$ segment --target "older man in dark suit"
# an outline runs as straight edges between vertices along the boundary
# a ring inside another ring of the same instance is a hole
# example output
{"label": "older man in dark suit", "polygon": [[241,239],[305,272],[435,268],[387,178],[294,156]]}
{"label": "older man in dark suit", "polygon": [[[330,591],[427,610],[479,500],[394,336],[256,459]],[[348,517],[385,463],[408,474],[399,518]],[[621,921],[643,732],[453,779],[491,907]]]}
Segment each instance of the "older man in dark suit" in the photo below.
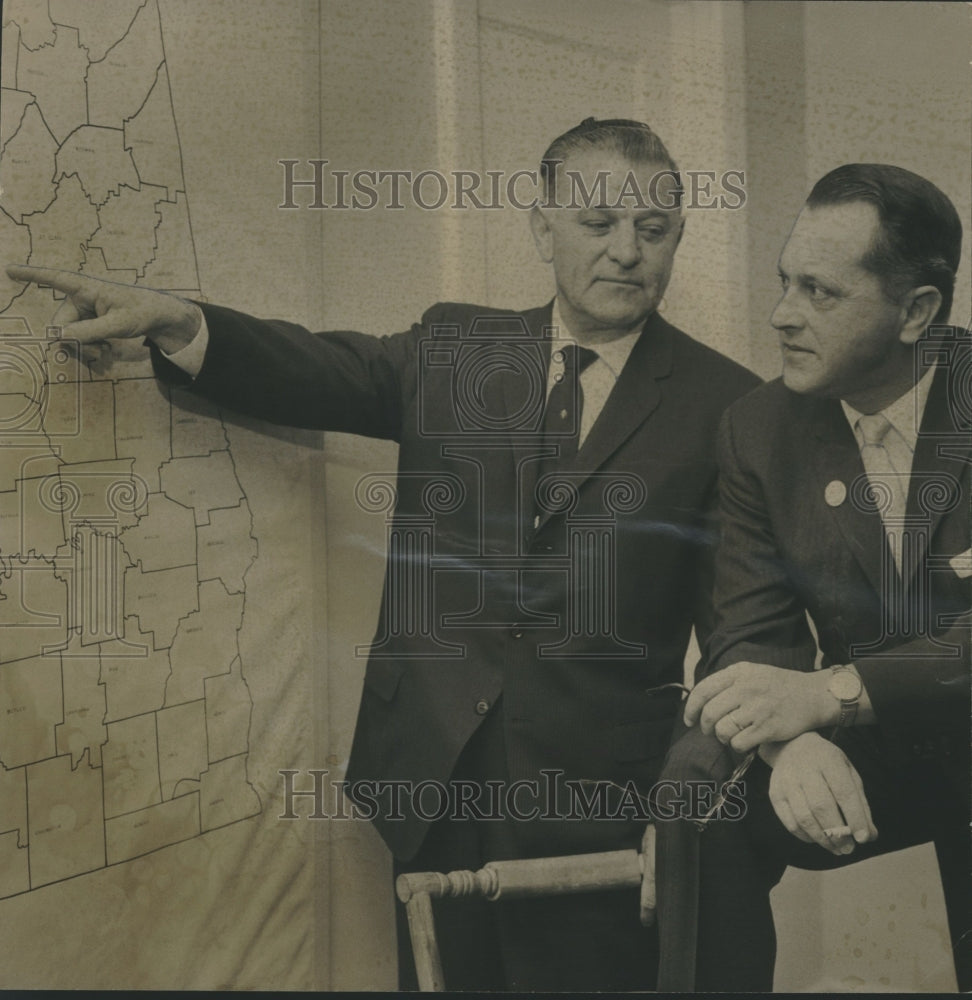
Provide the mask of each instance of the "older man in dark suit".
{"label": "older man in dark suit", "polygon": [[[677,701],[645,692],[682,678],[682,663],[693,624],[704,639],[708,631],[716,427],[725,406],[757,384],[754,376],[670,325],[657,314],[683,228],[676,166],[658,137],[643,123],[589,120],[554,141],[543,158],[544,199],[530,217],[538,252],[555,267],[555,302],[524,313],[453,304],[436,305],[407,332],[379,339],[351,332],[312,334],[296,326],[30,268],[12,270],[12,276],[51,283],[68,294],[64,334],[82,341],[143,334],[152,342],[159,374],[232,409],[281,423],[357,433],[400,442],[399,472],[382,613],[369,661],[347,779],[364,806],[377,801],[374,820],[402,870],[476,868],[491,860],[637,846],[646,823],[607,796],[601,816],[573,806],[572,792],[634,784],[647,795],[668,747]],[[654,987],[658,943],[639,923],[637,893],[598,893],[555,900],[442,903],[437,921],[446,985],[455,988],[605,989]],[[412,985],[407,933],[399,926],[402,985]]]}
{"label": "older man in dark suit", "polygon": [[[922,842],[934,841],[941,868],[960,985],[968,989],[970,928],[969,829],[969,641],[972,570],[970,547],[970,349],[968,333],[941,326],[948,318],[961,243],[961,225],[952,203],[929,181],[898,167],[856,163],[833,170],[816,184],[779,257],[783,295],[772,316],[783,351],[783,376],[730,407],[720,431],[721,540],[716,562],[716,627],[704,653],[703,674],[684,706],[688,732],[674,744],[663,774],[673,783],[668,806],[674,806],[680,781],[727,779],[748,754],[759,753],[744,777],[744,816],[738,791],[731,799],[732,817],[716,808],[659,825],[657,862],[663,961],[658,987],[675,990],[771,990],[776,944],[768,894],[787,866],[829,868]],[[823,666],[814,670],[818,644]]]}

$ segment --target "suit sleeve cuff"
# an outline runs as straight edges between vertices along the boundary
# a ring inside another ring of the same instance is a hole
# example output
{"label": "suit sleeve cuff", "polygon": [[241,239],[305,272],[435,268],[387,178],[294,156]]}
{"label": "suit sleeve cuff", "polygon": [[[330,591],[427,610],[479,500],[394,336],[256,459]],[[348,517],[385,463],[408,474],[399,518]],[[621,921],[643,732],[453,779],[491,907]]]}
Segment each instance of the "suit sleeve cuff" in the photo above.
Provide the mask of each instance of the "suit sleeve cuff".
{"label": "suit sleeve cuff", "polygon": [[194,379],[198,376],[202,368],[209,341],[209,333],[205,316],[203,315],[198,332],[191,342],[185,347],[171,354],[159,350],[163,357]]}

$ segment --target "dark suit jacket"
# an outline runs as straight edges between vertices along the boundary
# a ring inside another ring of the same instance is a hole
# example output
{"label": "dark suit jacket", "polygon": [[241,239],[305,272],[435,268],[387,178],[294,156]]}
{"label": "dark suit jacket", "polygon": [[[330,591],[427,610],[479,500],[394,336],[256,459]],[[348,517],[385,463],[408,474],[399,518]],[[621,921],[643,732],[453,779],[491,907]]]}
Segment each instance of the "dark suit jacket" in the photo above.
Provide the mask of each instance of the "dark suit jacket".
{"label": "dark suit jacket", "polygon": [[916,757],[942,761],[965,785],[969,751],[970,608],[972,604],[972,581],[951,560],[970,548],[968,394],[968,337],[958,333],[939,351],[922,352],[940,360],[923,417],[911,475],[906,528],[917,549],[900,581],[886,546],[879,512],[855,500],[865,475],[856,440],[839,402],[792,394],[779,379],[764,386],[730,408],[720,430],[720,451],[722,540],[717,557],[715,601],[718,622],[707,648],[702,670],[711,671],[744,659],[802,670],[813,669],[816,647],[806,616],[813,620],[825,664],[855,662],[879,720],[877,731],[888,751],[902,763]]}
{"label": "dark suit jacket", "polygon": [[[545,511],[534,501],[551,306],[522,313],[440,303],[407,333],[378,338],[345,331],[315,335],[288,323],[260,321],[223,308],[203,306],[211,337],[204,366],[191,388],[224,406],[278,423],[357,433],[400,442],[397,503],[390,532],[384,603],[366,674],[347,780],[448,781],[459,753],[502,692],[509,779],[537,779],[542,768],[561,769],[569,778],[654,781],[668,744],[677,697],[650,697],[644,689],[680,678],[691,626],[707,635],[716,471],[714,441],[724,407],[758,383],[753,375],[655,316],[650,318],[597,422],[565,475],[571,484],[563,510]],[[625,824],[562,823],[560,840],[551,823],[535,828],[537,854],[611,846]],[[414,814],[403,796],[404,819],[387,818],[387,806],[374,822],[397,857],[412,857],[429,821]],[[167,379],[185,380],[156,354],[157,370]]]}

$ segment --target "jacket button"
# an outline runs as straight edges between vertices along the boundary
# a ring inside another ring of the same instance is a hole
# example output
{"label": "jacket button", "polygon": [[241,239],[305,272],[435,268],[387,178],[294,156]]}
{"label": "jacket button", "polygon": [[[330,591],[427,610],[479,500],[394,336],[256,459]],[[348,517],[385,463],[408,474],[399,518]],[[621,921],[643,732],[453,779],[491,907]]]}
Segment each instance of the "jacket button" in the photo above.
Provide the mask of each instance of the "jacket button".
{"label": "jacket button", "polygon": [[475,704],[475,710],[477,714],[483,716],[487,714],[490,709],[490,704],[487,700],[481,699]]}
{"label": "jacket button", "polygon": [[519,628],[513,628],[510,633],[511,637],[515,639],[523,638],[523,631]]}

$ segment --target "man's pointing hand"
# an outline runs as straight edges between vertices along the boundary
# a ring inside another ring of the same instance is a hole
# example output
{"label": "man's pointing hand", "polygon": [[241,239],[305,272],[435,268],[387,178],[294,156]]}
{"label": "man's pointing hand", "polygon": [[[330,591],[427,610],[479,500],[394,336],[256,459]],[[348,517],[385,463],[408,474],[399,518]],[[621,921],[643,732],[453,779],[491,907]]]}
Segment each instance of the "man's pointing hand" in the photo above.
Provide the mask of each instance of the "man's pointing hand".
{"label": "man's pointing hand", "polygon": [[203,313],[195,304],[171,294],[102,280],[65,270],[42,267],[11,265],[5,271],[11,279],[52,287],[66,296],[50,323],[61,328],[60,338],[91,345],[113,340],[132,338],[148,338],[169,355],[185,347],[191,342],[200,328]]}

